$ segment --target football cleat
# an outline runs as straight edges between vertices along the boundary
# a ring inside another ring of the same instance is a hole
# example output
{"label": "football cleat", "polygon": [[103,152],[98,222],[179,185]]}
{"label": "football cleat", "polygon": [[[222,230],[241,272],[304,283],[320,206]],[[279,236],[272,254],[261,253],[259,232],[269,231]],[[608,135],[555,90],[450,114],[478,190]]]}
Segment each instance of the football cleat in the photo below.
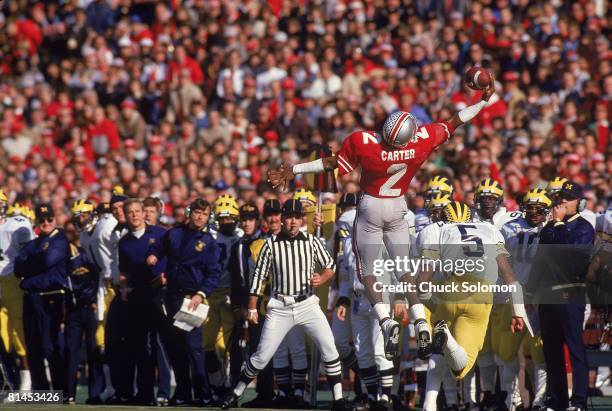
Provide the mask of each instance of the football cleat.
{"label": "football cleat", "polygon": [[430,331],[429,326],[425,320],[421,319],[415,322],[416,335],[417,339],[417,354],[418,358],[422,360],[426,360],[430,358],[432,349],[432,340]]}
{"label": "football cleat", "polygon": [[229,409],[238,405],[238,401],[240,397],[233,392],[233,391],[225,397],[221,402],[220,407],[222,409]]}
{"label": "football cleat", "polygon": [[383,333],[385,354],[387,360],[392,361],[399,356],[399,350],[400,328],[399,323],[389,318],[387,318],[379,322]]}
{"label": "football cleat", "polygon": [[435,354],[442,354],[443,349],[446,344],[448,338],[446,334],[448,328],[444,320],[440,320],[435,324],[433,332],[432,345],[431,352]]}

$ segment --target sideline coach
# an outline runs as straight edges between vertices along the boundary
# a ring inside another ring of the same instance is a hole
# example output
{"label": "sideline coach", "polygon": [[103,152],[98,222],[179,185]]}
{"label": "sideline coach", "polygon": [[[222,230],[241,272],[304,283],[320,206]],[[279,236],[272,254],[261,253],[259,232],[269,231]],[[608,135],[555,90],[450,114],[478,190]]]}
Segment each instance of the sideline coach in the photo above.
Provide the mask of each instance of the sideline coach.
{"label": "sideline coach", "polygon": [[[547,370],[547,382],[550,397],[547,406],[556,410],[585,410],[587,406],[588,371],[585,346],[582,339],[586,297],[585,277],[588,269],[595,235],[593,226],[579,214],[584,204],[582,186],[568,180],[553,201],[552,218],[541,231],[538,252],[538,260],[535,265],[535,270],[531,276],[538,284],[530,284],[530,289],[545,294],[549,297],[547,301],[540,301],[539,312],[545,359]],[[568,397],[568,390],[563,351],[563,343],[568,345],[573,373],[572,378],[573,385],[571,401]]]}

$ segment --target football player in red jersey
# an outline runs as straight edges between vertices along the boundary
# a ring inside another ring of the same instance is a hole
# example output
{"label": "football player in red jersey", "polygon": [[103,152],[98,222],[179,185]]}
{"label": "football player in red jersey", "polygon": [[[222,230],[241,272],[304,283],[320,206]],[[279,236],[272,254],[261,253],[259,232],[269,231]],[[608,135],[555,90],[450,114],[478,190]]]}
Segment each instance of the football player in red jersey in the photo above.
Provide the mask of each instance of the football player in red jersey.
{"label": "football player in red jersey", "polygon": [[[415,117],[407,112],[398,111],[387,116],[380,134],[373,131],[356,131],[345,138],[337,155],[291,166],[284,164],[278,169],[269,171],[268,178],[274,187],[286,188],[296,174],[317,173],[338,169],[339,176],[349,173],[360,165],[362,170],[360,183],[364,194],[359,203],[354,228],[354,243],[357,259],[357,271],[366,288],[369,299],[379,320],[385,339],[385,351],[390,361],[398,356],[400,328],[398,323],[390,317],[390,305],[383,303],[383,295],[377,273],[384,270],[375,270],[375,265],[380,262],[383,243],[392,261],[404,262],[409,258],[410,242],[407,222],[403,216],[409,211],[404,196],[415,173],[437,147],[447,141],[456,128],[474,118],[487,104],[494,91],[494,79],[492,75],[489,85],[483,92],[481,101],[458,112],[449,120],[419,126]],[[415,322],[420,357],[427,358],[429,354],[431,337],[423,306],[418,300],[410,302],[410,313]],[[412,282],[410,272],[398,270],[396,265],[395,276],[402,282]]]}

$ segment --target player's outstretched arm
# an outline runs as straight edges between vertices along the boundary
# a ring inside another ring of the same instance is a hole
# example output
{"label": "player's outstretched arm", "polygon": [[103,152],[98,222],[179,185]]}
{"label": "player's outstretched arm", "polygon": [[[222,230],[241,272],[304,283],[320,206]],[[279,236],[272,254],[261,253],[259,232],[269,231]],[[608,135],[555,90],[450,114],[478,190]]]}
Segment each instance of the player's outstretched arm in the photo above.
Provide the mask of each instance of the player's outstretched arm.
{"label": "player's outstretched arm", "polygon": [[286,189],[289,183],[297,174],[314,173],[321,173],[321,172],[334,170],[337,166],[337,160],[335,156],[331,156],[305,163],[298,164],[293,166],[290,166],[284,163],[277,169],[268,171],[268,180],[275,189],[279,187],[282,189]]}
{"label": "player's outstretched arm", "polygon": [[481,101],[471,106],[467,107],[460,111],[454,114],[449,121],[449,122],[454,130],[458,127],[471,120],[488,104],[489,100],[495,91],[494,83],[495,81],[493,74],[491,72],[490,76],[490,80],[489,84],[483,93]]}
{"label": "player's outstretched arm", "polygon": [[513,315],[512,316],[510,327],[512,333],[518,332],[522,331],[524,326],[528,328],[531,334],[533,335],[526,312],[522,288],[521,284],[517,281],[507,255],[501,254],[496,257],[500,275],[504,283],[515,287],[515,291],[511,293]]}

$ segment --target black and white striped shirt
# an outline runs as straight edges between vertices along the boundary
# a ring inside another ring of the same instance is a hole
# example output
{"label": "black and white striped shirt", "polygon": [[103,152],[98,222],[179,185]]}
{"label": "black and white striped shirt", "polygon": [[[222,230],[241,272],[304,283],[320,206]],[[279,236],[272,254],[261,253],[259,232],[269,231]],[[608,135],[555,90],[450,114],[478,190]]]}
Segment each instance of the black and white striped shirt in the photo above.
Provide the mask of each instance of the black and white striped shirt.
{"label": "black and white striped shirt", "polygon": [[312,293],[312,288],[310,282],[311,277],[317,265],[324,269],[328,268],[335,271],[335,263],[329,252],[315,236],[302,232],[291,239],[284,231],[274,238],[268,238],[262,247],[251,279],[250,290],[251,295],[260,295],[264,287],[268,276],[272,275],[271,295],[281,294],[287,296],[296,296]]}

